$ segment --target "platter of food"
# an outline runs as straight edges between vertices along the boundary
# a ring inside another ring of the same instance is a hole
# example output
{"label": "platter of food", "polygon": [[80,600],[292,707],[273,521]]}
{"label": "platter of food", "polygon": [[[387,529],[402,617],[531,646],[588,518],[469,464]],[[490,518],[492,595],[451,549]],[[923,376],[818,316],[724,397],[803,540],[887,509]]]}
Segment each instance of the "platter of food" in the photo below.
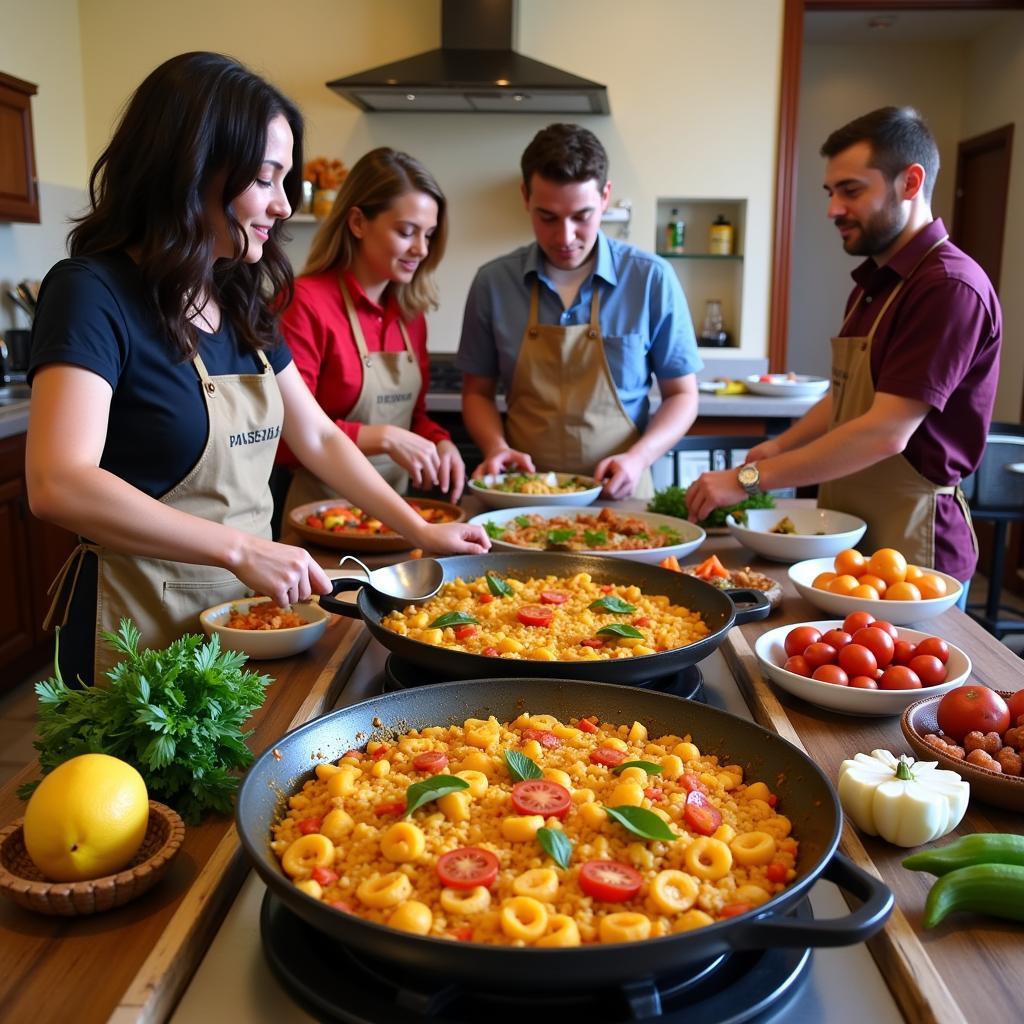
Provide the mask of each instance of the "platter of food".
{"label": "platter of food", "polygon": [[538,498],[546,505],[586,506],[592,503],[600,495],[602,484],[594,478],[575,474],[552,472],[488,474],[479,479],[469,481],[468,490],[474,494],[490,508],[507,508],[538,505]]}
{"label": "platter of food", "polygon": [[[368,513],[337,498],[306,503],[291,510],[288,518],[289,526],[305,539],[322,546],[346,550],[384,553],[406,550],[413,547],[411,543]],[[427,522],[433,524],[460,522],[466,518],[466,513],[457,505],[440,500],[423,498],[405,498],[406,502]]]}
{"label": "platter of food", "polygon": [[795,562],[813,558],[833,556],[845,549],[854,547],[866,530],[865,521],[853,515],[832,510],[815,508],[781,508],[776,510],[756,509],[740,510],[727,516],[725,521],[730,533],[744,546],[768,559],[783,562]]}
{"label": "platter of food", "polygon": [[695,577],[721,590],[750,589],[763,592],[773,608],[777,608],[781,605],[783,594],[781,585],[778,581],[747,566],[736,569],[727,569],[714,554],[699,564],[681,565],[675,556],[669,555],[658,562],[660,567]]}
{"label": "platter of food", "polygon": [[754,394],[772,397],[805,398],[823,395],[831,384],[828,378],[791,373],[748,375],[744,381],[749,391]]}
{"label": "platter of food", "polygon": [[518,551],[559,551],[607,555],[646,562],[657,562],[667,556],[683,557],[699,547],[706,535],[700,527],[674,517],[644,512],[620,512],[610,508],[590,509],[583,511],[547,506],[529,506],[520,508],[496,510],[473,517],[470,522],[482,525],[491,539],[495,550]]}

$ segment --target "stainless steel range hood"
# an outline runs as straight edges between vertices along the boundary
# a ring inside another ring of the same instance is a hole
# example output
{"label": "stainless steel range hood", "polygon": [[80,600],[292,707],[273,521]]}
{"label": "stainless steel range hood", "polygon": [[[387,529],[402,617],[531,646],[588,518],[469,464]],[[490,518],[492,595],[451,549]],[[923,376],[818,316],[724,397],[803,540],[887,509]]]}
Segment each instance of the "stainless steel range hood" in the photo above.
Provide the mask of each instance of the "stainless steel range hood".
{"label": "stainless steel range hood", "polygon": [[518,54],[513,48],[514,0],[442,0],[442,47],[326,83],[328,87],[363,110],[373,112],[494,112],[586,115],[610,113],[606,86]]}

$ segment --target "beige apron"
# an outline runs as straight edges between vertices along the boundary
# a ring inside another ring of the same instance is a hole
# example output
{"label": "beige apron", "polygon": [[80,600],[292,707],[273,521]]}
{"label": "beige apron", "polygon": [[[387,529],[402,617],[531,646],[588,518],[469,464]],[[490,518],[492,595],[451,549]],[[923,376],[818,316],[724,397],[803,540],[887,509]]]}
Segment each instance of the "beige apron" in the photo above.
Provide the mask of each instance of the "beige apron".
{"label": "beige apron", "polygon": [[[539,282],[533,281],[529,314],[509,392],[505,431],[510,447],[531,455],[538,471],[561,471],[590,476],[601,459],[626,451],[641,435],[621,402],[607,360],[599,324],[599,288],[594,284],[590,323],[566,326],[538,324]],[[649,467],[641,476],[633,496],[643,498],[653,496],[653,482]]]}
{"label": "beige apron", "polygon": [[[193,360],[208,413],[209,428],[205,448],[190,473],[159,500],[165,505],[194,516],[268,538],[273,505],[268,484],[283,420],[283,404],[274,373],[263,353],[258,351],[262,373],[210,376],[199,354]],[[215,567],[120,554],[98,544],[80,542],[50,588],[55,595],[44,627],[49,629],[63,595],[65,578],[74,573],[71,586],[65,598],[64,623],[85,552],[98,556],[95,660],[93,682],[103,686],[105,673],[121,658],[100,639],[101,631],[117,631],[121,618],[131,618],[139,628],[143,648],[162,648],[183,634],[201,632],[198,615],[208,607],[243,596],[247,589],[232,573]]]}
{"label": "beige apron", "polygon": [[[389,424],[410,430],[415,404],[422,388],[422,373],[404,323],[400,318],[398,324],[405,346],[404,352],[369,352],[353,301],[344,283],[340,281],[339,286],[344,299],[350,328],[363,366],[363,382],[358,398],[345,418],[352,421],[369,424]],[[286,499],[284,512],[285,522],[290,511],[299,505],[314,501],[337,498],[337,493],[303,467],[296,467]],[[407,490],[409,478],[405,470],[387,455],[380,454],[368,457],[378,472],[398,493]]]}
{"label": "beige apron", "polygon": [[[901,551],[910,563],[926,567],[934,567],[936,496],[942,494],[954,494],[969,524],[972,519],[960,486],[938,486],[920,474],[901,453],[847,476],[823,483],[819,486],[818,506],[857,515],[869,524],[861,546],[868,553],[883,547],[891,547]],[[882,306],[866,337],[832,337],[832,404],[830,430],[867,412],[874,400],[875,393],[870,370],[870,353],[876,330],[886,312],[904,285],[929,255],[945,242],[948,236],[944,236],[929,249],[891,292]],[[865,294],[861,290],[843,324],[843,330]]]}

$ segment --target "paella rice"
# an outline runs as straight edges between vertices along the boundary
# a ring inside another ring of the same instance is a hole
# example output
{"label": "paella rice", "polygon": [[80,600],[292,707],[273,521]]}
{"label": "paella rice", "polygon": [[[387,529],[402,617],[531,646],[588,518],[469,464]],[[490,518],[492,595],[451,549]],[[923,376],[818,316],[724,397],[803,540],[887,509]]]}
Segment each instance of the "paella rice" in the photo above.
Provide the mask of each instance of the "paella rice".
{"label": "paella rice", "polygon": [[[690,735],[650,736],[644,724],[619,725],[525,713],[511,723],[479,719],[409,731],[345,753],[336,763],[320,763],[274,825],[271,847],[297,889],[337,910],[413,934],[498,945],[552,947],[640,940],[694,929],[754,909],[783,891],[795,877],[799,845],[767,784],[745,780],[742,767],[701,751]],[[641,829],[638,835],[620,823],[625,817]]]}
{"label": "paella rice", "polygon": [[710,630],[698,612],[671,603],[667,596],[645,594],[635,585],[599,584],[583,571],[570,577],[550,576],[520,580],[492,574],[466,581],[458,578],[445,584],[437,595],[425,603],[390,612],[380,620],[382,626],[410,639],[467,653],[505,658],[550,661],[609,660],[649,655],[690,645],[709,635]]}

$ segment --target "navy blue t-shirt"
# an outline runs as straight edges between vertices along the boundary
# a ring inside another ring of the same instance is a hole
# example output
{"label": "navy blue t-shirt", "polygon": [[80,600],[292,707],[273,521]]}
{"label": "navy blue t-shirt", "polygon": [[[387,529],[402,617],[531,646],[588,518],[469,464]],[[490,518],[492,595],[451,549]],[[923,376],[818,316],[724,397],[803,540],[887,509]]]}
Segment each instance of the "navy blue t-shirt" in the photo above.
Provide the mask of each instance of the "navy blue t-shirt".
{"label": "navy blue t-shirt", "polygon": [[[159,317],[145,293],[137,266],[124,252],[63,260],[54,266],[43,281],[32,336],[29,378],[42,366],[55,363],[72,364],[95,372],[113,387],[107,438],[99,465],[152,497],[160,498],[188,474],[204,450],[208,431],[208,416],[197,372],[191,360],[182,360],[162,331]],[[211,376],[261,372],[259,357],[239,346],[225,316],[217,334],[200,333],[200,355]],[[292,361],[286,344],[265,353],[276,374]]]}

